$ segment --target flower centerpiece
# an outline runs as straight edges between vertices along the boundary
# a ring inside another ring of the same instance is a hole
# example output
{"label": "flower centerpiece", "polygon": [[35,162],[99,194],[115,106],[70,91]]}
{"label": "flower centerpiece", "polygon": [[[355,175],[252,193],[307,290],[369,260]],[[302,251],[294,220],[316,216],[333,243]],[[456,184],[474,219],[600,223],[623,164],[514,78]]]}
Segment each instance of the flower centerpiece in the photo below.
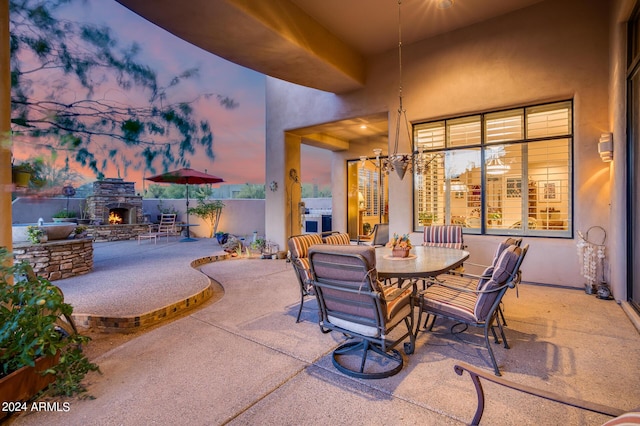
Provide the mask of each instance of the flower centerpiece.
{"label": "flower centerpiece", "polygon": [[413,248],[408,234],[399,235],[395,232],[392,239],[387,243],[387,247],[392,248],[392,257],[408,257],[410,249]]}

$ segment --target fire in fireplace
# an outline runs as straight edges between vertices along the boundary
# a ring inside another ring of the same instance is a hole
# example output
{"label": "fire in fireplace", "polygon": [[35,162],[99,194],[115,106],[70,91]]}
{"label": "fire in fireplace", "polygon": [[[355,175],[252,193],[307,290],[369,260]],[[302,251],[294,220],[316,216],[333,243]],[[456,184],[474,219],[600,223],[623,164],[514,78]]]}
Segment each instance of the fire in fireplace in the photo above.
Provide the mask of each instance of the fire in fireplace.
{"label": "fire in fireplace", "polygon": [[111,224],[124,224],[133,223],[129,220],[130,218],[130,213],[131,213],[130,209],[119,207],[117,208],[112,208],[109,210],[108,223]]}
{"label": "fire in fireplace", "polygon": [[109,224],[120,224],[123,222],[123,218],[117,213],[113,211],[111,211],[108,218]]}

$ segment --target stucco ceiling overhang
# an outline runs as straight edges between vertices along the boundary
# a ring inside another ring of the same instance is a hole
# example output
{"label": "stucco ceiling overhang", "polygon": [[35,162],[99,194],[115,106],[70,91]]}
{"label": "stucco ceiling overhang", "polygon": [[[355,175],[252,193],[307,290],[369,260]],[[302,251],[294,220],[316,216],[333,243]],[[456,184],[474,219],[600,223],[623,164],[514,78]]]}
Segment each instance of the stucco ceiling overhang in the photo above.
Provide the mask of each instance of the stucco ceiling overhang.
{"label": "stucco ceiling overhang", "polygon": [[331,33],[292,2],[285,0],[256,1],[252,0],[196,0],[188,1],[162,0],[117,0],[122,4],[141,16],[183,39],[191,43],[230,61],[268,75],[298,84],[336,93],[345,92],[363,87],[365,76],[364,57]]}
{"label": "stucco ceiling overhang", "polygon": [[[343,93],[363,87],[366,82],[366,58],[397,48],[398,39],[398,0],[157,0],[116,0],[131,10],[179,37],[216,55],[235,63],[286,81],[334,93]],[[543,0],[456,0],[452,8],[443,11],[436,7],[436,0],[402,0],[403,44],[410,44],[532,5]]]}

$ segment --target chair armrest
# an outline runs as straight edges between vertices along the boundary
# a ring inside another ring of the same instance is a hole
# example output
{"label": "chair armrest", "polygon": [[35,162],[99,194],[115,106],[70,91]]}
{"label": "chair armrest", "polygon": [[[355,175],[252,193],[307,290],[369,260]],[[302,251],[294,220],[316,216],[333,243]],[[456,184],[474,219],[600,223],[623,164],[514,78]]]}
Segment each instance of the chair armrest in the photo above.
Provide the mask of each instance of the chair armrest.
{"label": "chair armrest", "polygon": [[[436,280],[435,279],[430,281],[433,285],[437,285],[445,287],[455,291],[470,293],[479,294],[483,294],[496,292],[501,290],[506,287],[512,288],[516,286],[515,285],[512,280],[507,281],[506,283],[498,287],[493,288],[489,290],[478,290],[470,288],[454,286],[446,283],[447,282]],[[424,290],[419,296],[424,296]]]}
{"label": "chair armrest", "polygon": [[461,377],[465,370],[469,373],[476,390],[478,403],[474,417],[471,423],[473,425],[478,425],[483,414],[485,397],[481,383],[480,378],[511,389],[562,404],[597,413],[613,417],[619,416],[625,413],[624,410],[574,398],[516,383],[486,372],[463,362],[460,362],[454,366],[454,371]]}
{"label": "chair armrest", "polygon": [[356,240],[356,244],[359,245],[360,245],[361,242],[366,241],[372,241],[372,239],[370,235],[357,235]]}
{"label": "chair armrest", "polygon": [[[463,272],[465,273],[460,273],[453,271],[449,271],[447,274],[463,278],[484,279],[489,279],[491,278],[491,274],[483,275],[474,274]],[[437,279],[437,276],[433,278]]]}
{"label": "chair armrest", "polygon": [[384,287],[387,288],[393,287],[393,291],[385,292],[385,299],[388,303],[388,301],[392,301],[400,297],[405,293],[407,289],[411,288],[412,290],[411,296],[415,295],[417,289],[415,280],[409,280],[404,284],[398,287],[394,284],[389,285]]}

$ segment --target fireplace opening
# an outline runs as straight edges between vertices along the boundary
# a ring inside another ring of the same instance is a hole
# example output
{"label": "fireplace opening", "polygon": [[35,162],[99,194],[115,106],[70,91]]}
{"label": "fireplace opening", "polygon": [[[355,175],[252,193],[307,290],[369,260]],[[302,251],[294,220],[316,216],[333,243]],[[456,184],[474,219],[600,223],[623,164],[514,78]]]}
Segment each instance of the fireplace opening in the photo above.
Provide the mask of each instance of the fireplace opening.
{"label": "fireplace opening", "polygon": [[129,210],[121,208],[114,208],[110,209],[108,219],[109,224],[124,224],[129,223],[128,218],[128,214]]}

